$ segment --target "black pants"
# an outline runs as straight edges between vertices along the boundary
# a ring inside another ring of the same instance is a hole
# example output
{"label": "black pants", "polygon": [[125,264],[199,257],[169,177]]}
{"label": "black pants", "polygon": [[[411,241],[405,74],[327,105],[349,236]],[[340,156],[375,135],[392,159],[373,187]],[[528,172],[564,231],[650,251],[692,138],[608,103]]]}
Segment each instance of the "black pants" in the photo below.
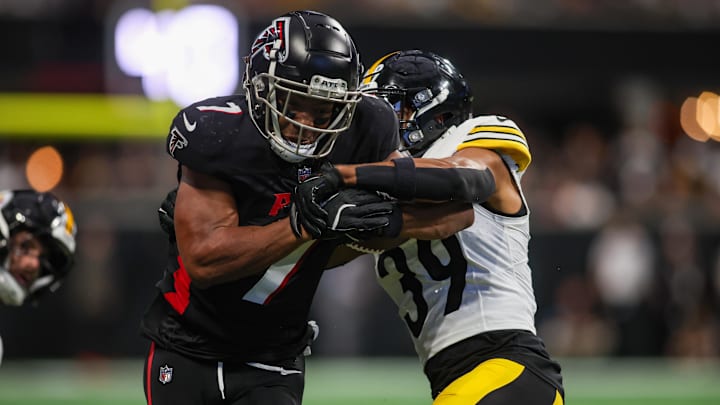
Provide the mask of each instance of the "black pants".
{"label": "black pants", "polygon": [[143,382],[147,405],[211,405],[215,404],[222,405],[300,405],[302,401],[305,365],[302,355],[293,361],[289,361],[282,365],[254,363],[232,363],[193,359],[177,353],[163,349],[152,342],[145,362]]}

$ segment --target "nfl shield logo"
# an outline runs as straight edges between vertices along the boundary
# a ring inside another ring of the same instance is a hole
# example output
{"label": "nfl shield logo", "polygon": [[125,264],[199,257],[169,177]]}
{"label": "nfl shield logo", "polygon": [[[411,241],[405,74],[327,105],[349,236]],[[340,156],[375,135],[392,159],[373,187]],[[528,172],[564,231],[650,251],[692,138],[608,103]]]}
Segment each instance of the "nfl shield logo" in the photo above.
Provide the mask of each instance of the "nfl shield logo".
{"label": "nfl shield logo", "polygon": [[172,368],[167,365],[165,365],[160,367],[159,380],[161,383],[166,384],[171,382],[172,380],[173,368]]}
{"label": "nfl shield logo", "polygon": [[312,173],[312,169],[309,167],[300,167],[302,168],[298,168],[297,176],[298,180],[298,182],[301,182],[305,180],[309,177],[310,177]]}

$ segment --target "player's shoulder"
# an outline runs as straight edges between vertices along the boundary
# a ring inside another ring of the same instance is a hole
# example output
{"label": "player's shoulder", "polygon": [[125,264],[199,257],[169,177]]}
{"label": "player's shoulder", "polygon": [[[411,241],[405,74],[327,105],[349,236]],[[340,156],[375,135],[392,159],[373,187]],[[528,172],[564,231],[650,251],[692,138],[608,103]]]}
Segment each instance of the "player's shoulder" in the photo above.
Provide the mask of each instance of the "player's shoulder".
{"label": "player's shoulder", "polygon": [[202,166],[203,162],[221,159],[237,144],[238,139],[253,139],[253,137],[242,136],[242,131],[256,131],[248,115],[247,104],[243,96],[239,95],[208,98],[194,103],[180,110],[172,121],[167,138],[166,147],[169,154],[181,163],[192,166]]}
{"label": "player's shoulder", "polygon": [[471,118],[462,123],[459,127],[460,130],[465,132],[466,136],[483,136],[484,134],[499,133],[522,133],[522,132],[516,123],[511,119],[505,116],[499,115],[480,115]]}
{"label": "player's shoulder", "polygon": [[218,131],[218,128],[223,128],[230,124],[235,124],[247,118],[248,108],[244,96],[238,95],[208,98],[194,103],[180,110],[176,116],[173,122],[180,130],[191,136],[221,136],[226,131]]}
{"label": "player's shoulder", "polygon": [[510,157],[516,162],[520,171],[525,170],[530,163],[532,159],[526,136],[514,121],[502,115],[480,115],[467,120],[457,128],[459,139],[457,150],[472,147],[477,147],[491,149]]}
{"label": "player's shoulder", "polygon": [[385,100],[370,94],[364,94],[360,101],[358,103],[356,110],[356,119],[360,122],[377,125],[385,127],[390,126],[395,122],[397,122],[397,117],[391,105]]}
{"label": "player's shoulder", "polygon": [[[356,108],[351,126],[348,131],[338,138],[338,144],[334,149],[339,147],[348,148],[355,151],[352,158],[347,157],[348,161],[342,159],[337,162],[359,162],[363,159],[371,159],[366,161],[373,161],[382,160],[399,147],[398,126],[397,117],[389,103],[375,96],[363,95]],[[336,156],[342,153],[338,149]]]}

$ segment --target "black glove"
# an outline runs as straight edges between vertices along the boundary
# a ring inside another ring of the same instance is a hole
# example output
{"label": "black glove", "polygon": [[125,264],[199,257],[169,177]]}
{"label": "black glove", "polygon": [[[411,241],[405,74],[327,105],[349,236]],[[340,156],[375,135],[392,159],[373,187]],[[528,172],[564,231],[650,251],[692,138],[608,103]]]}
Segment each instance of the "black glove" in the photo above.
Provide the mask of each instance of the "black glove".
{"label": "black glove", "polygon": [[[326,225],[325,219],[327,218],[328,213],[322,206],[330,197],[338,193],[343,185],[343,181],[339,172],[331,166],[327,165],[321,168],[322,171],[316,175],[307,179],[299,184],[296,188],[292,199],[294,204],[298,206],[301,212],[299,218],[306,230],[314,236],[318,235]],[[293,220],[293,213],[291,208],[291,223],[294,222],[297,226],[298,222]],[[298,219],[297,212],[294,217]]]}
{"label": "black glove", "polygon": [[168,236],[171,241],[175,241],[174,218],[174,214],[175,202],[177,194],[177,187],[168,193],[158,209],[158,215],[161,228]]}
{"label": "black glove", "polygon": [[356,230],[347,232],[345,236],[349,239],[356,242],[359,241],[380,238],[394,238],[398,237],[403,225],[403,219],[402,212],[400,205],[397,201],[391,201],[392,211],[388,214],[383,216],[388,220],[388,225],[374,229],[368,230]]}
{"label": "black glove", "polygon": [[[291,210],[291,224],[296,235],[300,235],[300,225],[308,231],[314,238],[331,239],[343,237],[346,233],[351,232],[365,233],[376,232],[389,225],[390,221],[389,217],[393,214],[393,202],[387,201],[375,193],[351,188],[341,190],[322,203],[312,205],[313,209],[309,209],[302,200],[293,203]],[[315,214],[319,208],[320,216]]]}

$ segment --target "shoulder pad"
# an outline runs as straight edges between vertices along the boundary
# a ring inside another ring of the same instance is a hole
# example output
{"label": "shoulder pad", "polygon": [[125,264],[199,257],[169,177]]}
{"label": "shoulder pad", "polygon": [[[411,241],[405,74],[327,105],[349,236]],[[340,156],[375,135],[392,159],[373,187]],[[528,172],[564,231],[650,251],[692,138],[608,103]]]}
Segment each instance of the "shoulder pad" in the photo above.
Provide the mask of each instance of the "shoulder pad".
{"label": "shoulder pad", "polygon": [[181,110],[173,119],[167,139],[166,146],[167,152],[180,163],[202,172],[211,173],[215,171],[213,167],[219,162],[223,161],[234,134],[233,128],[239,128],[241,121],[246,114],[246,105],[241,97],[234,96],[207,99],[193,104]]}
{"label": "shoulder pad", "polygon": [[334,156],[346,155],[345,151],[339,150],[343,148],[353,151],[351,156],[333,163],[357,163],[383,160],[399,147],[398,125],[398,119],[389,103],[382,99],[376,97],[364,95],[357,106],[351,129],[341,135],[333,151]]}
{"label": "shoulder pad", "polygon": [[522,172],[528,167],[532,159],[528,144],[524,134],[513,121],[503,116],[493,115],[486,115],[472,118],[461,125],[457,130],[465,132],[463,141],[457,147],[457,151],[469,147],[477,147],[495,150],[512,158],[518,165],[518,170]]}

